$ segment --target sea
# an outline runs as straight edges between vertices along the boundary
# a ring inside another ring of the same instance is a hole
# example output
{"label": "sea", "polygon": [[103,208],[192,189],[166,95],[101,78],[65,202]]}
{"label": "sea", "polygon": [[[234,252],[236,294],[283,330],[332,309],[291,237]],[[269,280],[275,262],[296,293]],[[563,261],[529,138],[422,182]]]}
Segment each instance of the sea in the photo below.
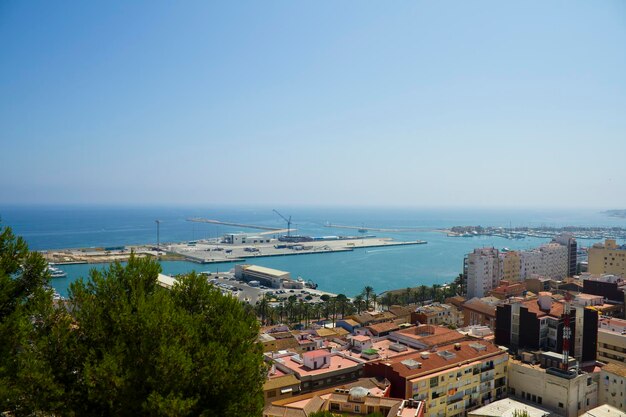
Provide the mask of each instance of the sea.
{"label": "sea", "polygon": [[[497,248],[530,249],[550,240],[541,238],[509,239],[491,236],[469,237],[450,237],[437,230],[459,225],[504,226],[605,226],[626,227],[626,219],[610,217],[598,210],[549,209],[520,209],[349,207],[278,207],[279,213],[291,219],[296,234],[322,236],[359,235],[357,230],[328,228],[327,223],[385,229],[416,228],[420,230],[394,233],[372,231],[368,234],[405,241],[426,240],[428,244],[380,248],[364,248],[346,252],[259,258],[254,259],[255,264],[287,271],[293,276],[316,282],[321,290],[355,296],[366,286],[371,286],[379,293],[387,290],[451,282],[462,270],[464,256],[476,248],[488,246]],[[157,235],[156,219],[160,221],[160,243],[189,241],[217,237],[230,232],[254,233],[254,229],[202,223],[190,222],[189,218],[199,217],[229,222],[286,228],[286,222],[274,212],[272,207],[190,207],[50,206],[0,206],[0,226],[10,226],[16,234],[25,238],[31,250],[101,247],[156,243]],[[77,279],[88,277],[91,269],[107,266],[106,265],[61,265],[68,277],[52,279],[52,286],[63,296],[67,296],[70,283]],[[161,261],[164,274],[177,274],[193,271],[226,271],[234,268],[234,263],[204,265],[180,261]],[[597,241],[579,239],[579,246],[589,246]]]}

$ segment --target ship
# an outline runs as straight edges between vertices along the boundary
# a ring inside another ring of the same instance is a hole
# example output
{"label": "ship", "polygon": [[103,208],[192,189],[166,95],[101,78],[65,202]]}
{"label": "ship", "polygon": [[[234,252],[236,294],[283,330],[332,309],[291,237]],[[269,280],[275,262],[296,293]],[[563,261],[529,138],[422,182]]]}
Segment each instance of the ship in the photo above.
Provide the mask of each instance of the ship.
{"label": "ship", "polygon": [[62,270],[61,269],[56,267],[49,263],[48,267],[48,271],[50,274],[51,278],[63,278],[67,276],[67,273]]}

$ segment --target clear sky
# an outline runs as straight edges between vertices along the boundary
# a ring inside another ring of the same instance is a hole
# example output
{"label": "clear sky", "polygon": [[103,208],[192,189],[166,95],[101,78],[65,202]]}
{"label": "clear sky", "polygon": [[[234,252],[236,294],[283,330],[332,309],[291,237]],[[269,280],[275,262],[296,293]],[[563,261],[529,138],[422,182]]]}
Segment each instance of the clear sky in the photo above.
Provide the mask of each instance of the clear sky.
{"label": "clear sky", "polygon": [[286,1],[130,1],[2,1],[0,7],[0,203],[216,204],[281,204],[455,206],[564,206],[626,208],[626,1]]}

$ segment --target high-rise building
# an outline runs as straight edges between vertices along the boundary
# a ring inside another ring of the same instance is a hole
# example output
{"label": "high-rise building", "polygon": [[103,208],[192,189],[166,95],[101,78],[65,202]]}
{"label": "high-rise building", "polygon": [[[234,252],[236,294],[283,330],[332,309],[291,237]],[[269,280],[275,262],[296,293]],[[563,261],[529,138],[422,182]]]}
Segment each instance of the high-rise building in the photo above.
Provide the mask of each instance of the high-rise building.
{"label": "high-rise building", "polygon": [[614,274],[626,277],[626,245],[618,246],[614,239],[606,239],[604,244],[602,243],[595,243],[588,251],[588,272],[592,274]]}
{"label": "high-rise building", "polygon": [[557,279],[561,279],[568,276],[569,268],[568,248],[560,244],[554,243],[549,243],[538,248],[521,252],[520,270],[520,278],[524,280],[534,274]]}
{"label": "high-rise building", "polygon": [[487,295],[488,291],[498,286],[501,276],[500,254],[497,248],[480,248],[475,250],[467,256],[467,295],[468,299],[476,297],[483,297]]}
{"label": "high-rise building", "polygon": [[520,280],[521,264],[521,256],[519,251],[506,251],[501,255],[502,271],[502,279],[511,282]]}
{"label": "high-rise building", "polygon": [[562,233],[553,238],[552,242],[560,244],[567,248],[568,258],[568,271],[567,276],[572,277],[577,273],[577,249],[578,249],[576,240],[572,234],[568,233]]}
{"label": "high-rise building", "polygon": [[[538,298],[524,301],[514,301],[496,307],[496,321],[495,340],[496,344],[509,347],[513,353],[522,350],[534,351],[539,350],[561,353],[563,348],[564,314],[564,302],[553,299],[552,294],[548,292],[540,292]],[[569,355],[581,362],[590,362],[596,360],[597,343],[598,312],[592,309],[572,304],[570,315],[570,325],[571,333]]]}

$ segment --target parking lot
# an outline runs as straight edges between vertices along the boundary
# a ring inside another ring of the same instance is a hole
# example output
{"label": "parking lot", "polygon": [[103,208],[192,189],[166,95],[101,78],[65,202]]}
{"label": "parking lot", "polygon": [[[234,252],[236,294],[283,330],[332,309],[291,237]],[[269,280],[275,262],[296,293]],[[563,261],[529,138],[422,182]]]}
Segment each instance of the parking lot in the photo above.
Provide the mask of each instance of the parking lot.
{"label": "parking lot", "polygon": [[242,301],[248,302],[253,305],[265,294],[276,300],[276,302],[285,301],[291,296],[295,296],[299,300],[312,303],[321,302],[321,296],[326,293],[333,297],[335,294],[307,288],[303,289],[280,289],[268,288],[264,286],[251,286],[247,283],[236,279],[232,273],[203,273],[208,277],[209,281],[221,289],[223,293],[228,293],[236,297]]}

